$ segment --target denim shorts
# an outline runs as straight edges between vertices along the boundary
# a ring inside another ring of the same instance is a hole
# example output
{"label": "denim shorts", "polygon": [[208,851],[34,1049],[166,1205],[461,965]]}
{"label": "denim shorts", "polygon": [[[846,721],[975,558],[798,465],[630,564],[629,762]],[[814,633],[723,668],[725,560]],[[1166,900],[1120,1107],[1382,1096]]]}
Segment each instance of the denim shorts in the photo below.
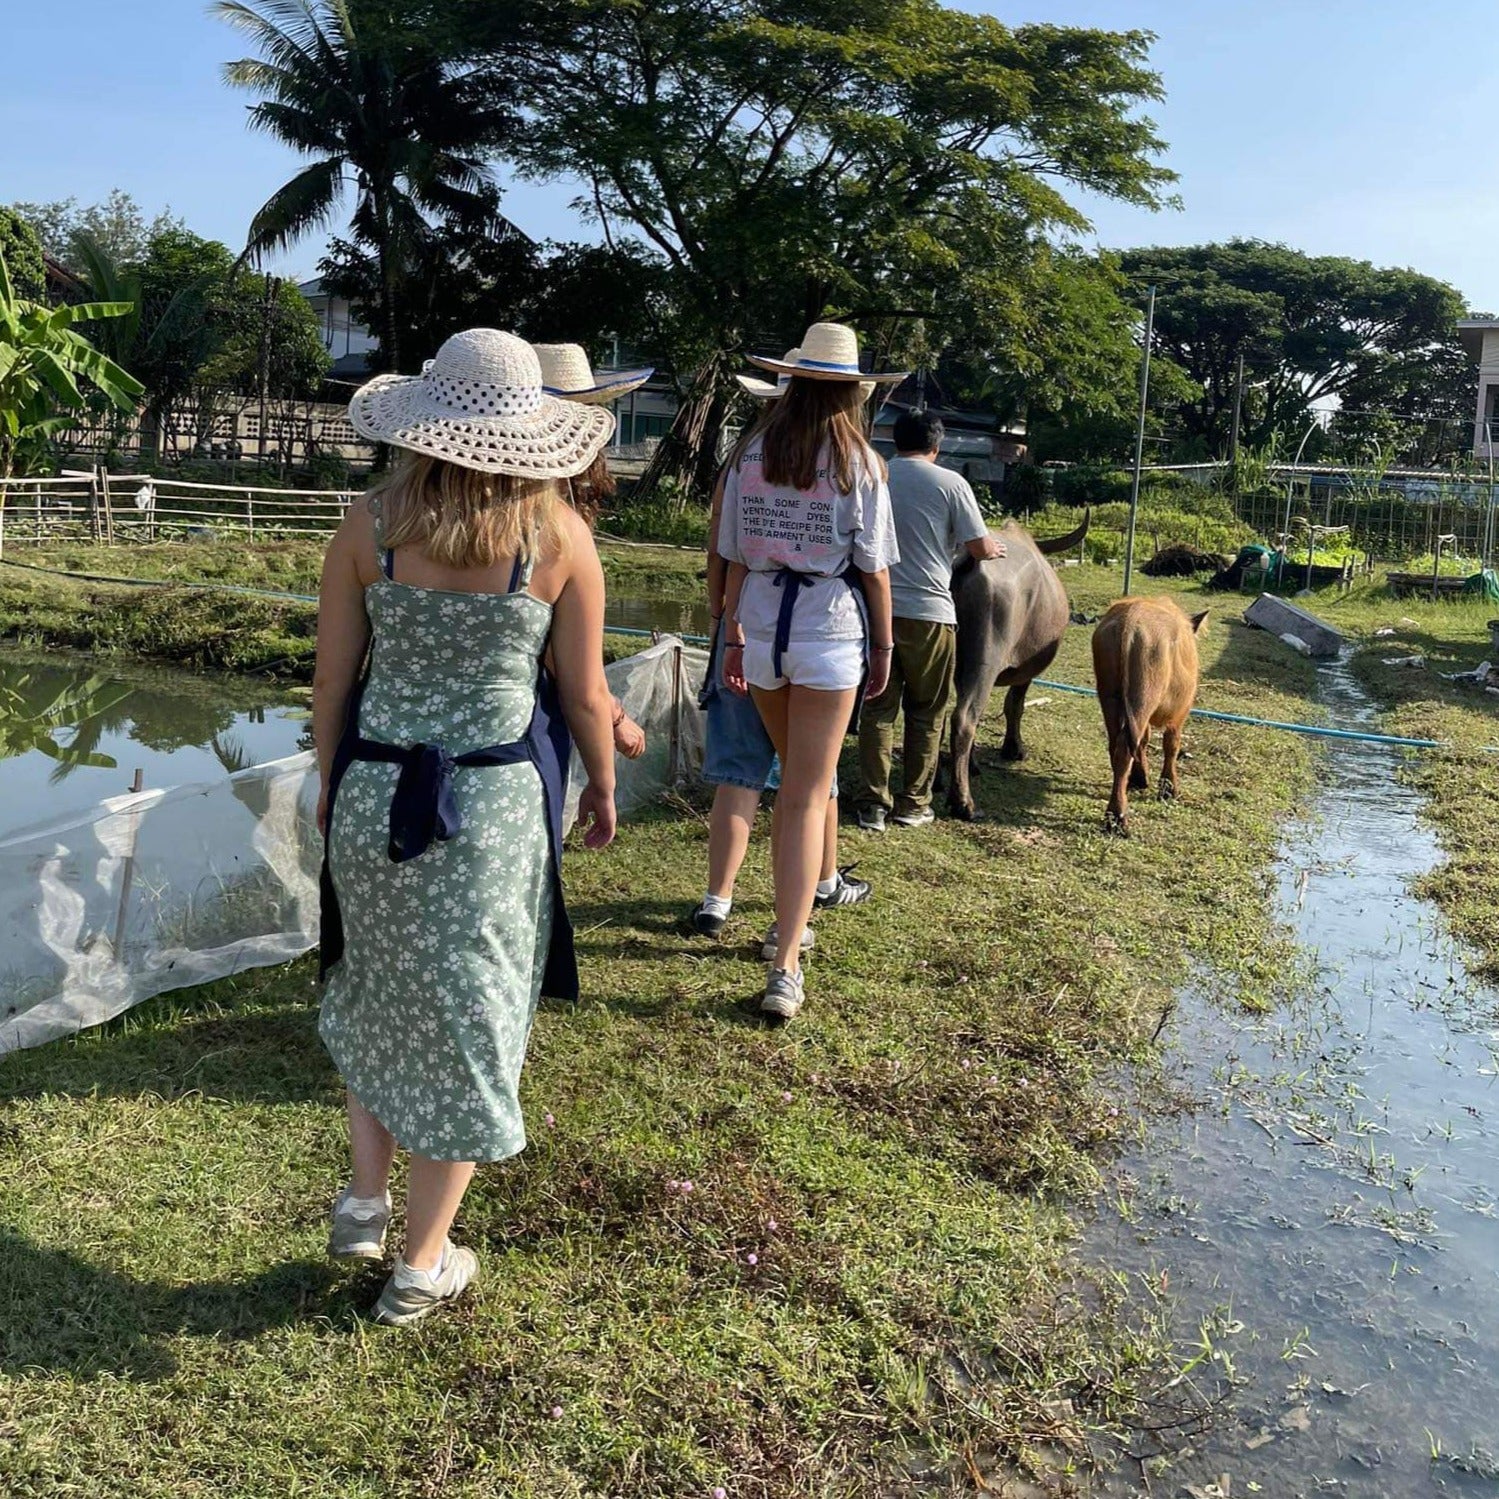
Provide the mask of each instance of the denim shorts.
{"label": "denim shorts", "polygon": [[[781,767],[772,742],[752,698],[737,696],[722,683],[722,654],[716,634],[711,650],[708,677],[700,701],[705,713],[705,745],[702,777],[709,785],[725,784],[760,791],[779,789]],[[839,795],[835,774],[831,795]]]}

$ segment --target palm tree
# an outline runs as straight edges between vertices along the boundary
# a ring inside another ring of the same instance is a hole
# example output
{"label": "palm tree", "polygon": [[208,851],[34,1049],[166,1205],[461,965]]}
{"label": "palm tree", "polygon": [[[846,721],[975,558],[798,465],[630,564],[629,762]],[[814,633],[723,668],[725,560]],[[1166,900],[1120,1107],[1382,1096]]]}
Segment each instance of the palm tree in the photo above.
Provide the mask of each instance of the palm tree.
{"label": "palm tree", "polygon": [[348,185],[354,187],[353,235],[377,257],[380,268],[380,346],[388,367],[400,367],[395,312],[405,258],[430,228],[430,217],[478,224],[493,221],[496,194],[485,158],[513,127],[516,117],[501,76],[441,53],[412,22],[397,19],[399,8],[372,0],[214,0],[213,12],[250,38],[261,55],[225,64],[226,81],[263,95],[250,109],[250,122],[313,160],[263,204],[250,226],[247,255],[286,248],[308,232],[332,223]]}

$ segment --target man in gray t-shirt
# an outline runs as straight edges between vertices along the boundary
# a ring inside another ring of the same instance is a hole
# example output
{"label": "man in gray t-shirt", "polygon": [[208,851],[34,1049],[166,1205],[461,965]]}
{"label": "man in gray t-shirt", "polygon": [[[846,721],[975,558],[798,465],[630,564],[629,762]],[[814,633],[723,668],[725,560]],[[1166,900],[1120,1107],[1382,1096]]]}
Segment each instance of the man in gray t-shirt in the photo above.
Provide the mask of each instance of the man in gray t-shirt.
{"label": "man in gray t-shirt", "polygon": [[[956,615],[950,587],[954,562],[963,549],[978,560],[1004,556],[1004,544],[991,536],[967,480],[936,463],[944,430],[941,421],[926,411],[903,413],[894,426],[897,457],[890,463],[888,481],[893,506],[899,559],[890,569],[895,651],[886,691],[862,708],[859,738],[861,786],[857,817],[861,829],[883,831],[888,813],[897,826],[916,827],[933,821],[930,797],[954,681]],[[895,719],[904,707],[904,791],[893,803],[889,786]]]}

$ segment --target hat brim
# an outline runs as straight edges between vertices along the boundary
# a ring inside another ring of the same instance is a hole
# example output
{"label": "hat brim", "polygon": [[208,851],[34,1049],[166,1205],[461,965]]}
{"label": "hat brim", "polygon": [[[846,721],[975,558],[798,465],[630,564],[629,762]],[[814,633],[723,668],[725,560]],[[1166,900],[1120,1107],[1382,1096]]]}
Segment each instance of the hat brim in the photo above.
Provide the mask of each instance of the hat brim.
{"label": "hat brim", "polygon": [[539,479],[571,477],[585,470],[607,443],[615,428],[614,415],[597,405],[542,395],[538,409],[526,415],[478,416],[465,413],[459,418],[434,403],[427,383],[419,376],[380,375],[361,388],[349,402],[349,422],[362,437],[428,455],[481,472]]}
{"label": "hat brim", "polygon": [[899,383],[908,377],[911,372],[876,372],[862,371],[852,372],[831,370],[759,356],[747,355],[749,362],[760,368],[776,374],[802,378],[849,383],[873,381],[877,383]]}
{"label": "hat brim", "polygon": [[[751,376],[739,374],[734,377],[744,391],[758,400],[774,400],[782,396],[788,387],[782,384],[761,380]],[[859,382],[861,393],[866,400],[874,394],[876,389],[876,381],[871,378],[865,378]]]}
{"label": "hat brim", "polygon": [[654,373],[654,367],[638,370],[614,373],[608,380],[587,388],[578,390],[566,390],[552,386],[544,386],[546,393],[558,398],[581,404],[606,404],[643,386]]}

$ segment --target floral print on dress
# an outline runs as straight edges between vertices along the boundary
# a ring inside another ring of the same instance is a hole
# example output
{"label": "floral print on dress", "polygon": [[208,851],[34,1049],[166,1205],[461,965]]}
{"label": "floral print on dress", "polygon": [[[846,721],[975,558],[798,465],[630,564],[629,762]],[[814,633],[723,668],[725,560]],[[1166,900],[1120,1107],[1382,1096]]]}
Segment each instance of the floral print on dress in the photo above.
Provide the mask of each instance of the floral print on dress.
{"label": "floral print on dress", "polygon": [[[493,1161],[517,1154],[527,1143],[517,1087],[549,949],[552,921],[551,851],[541,777],[530,761],[499,767],[457,767],[452,776],[463,825],[456,836],[399,865],[388,860],[389,812],[399,767],[356,760],[339,786],[329,845],[329,863],[343,918],[346,949],[325,984],[319,1033],[353,1094],[407,1150],[438,1160]],[[366,591],[374,644],[359,722],[364,736],[392,743],[442,743],[452,754],[523,737],[533,714],[540,661],[551,624],[551,607],[528,593],[473,594],[416,588],[381,578]]]}

